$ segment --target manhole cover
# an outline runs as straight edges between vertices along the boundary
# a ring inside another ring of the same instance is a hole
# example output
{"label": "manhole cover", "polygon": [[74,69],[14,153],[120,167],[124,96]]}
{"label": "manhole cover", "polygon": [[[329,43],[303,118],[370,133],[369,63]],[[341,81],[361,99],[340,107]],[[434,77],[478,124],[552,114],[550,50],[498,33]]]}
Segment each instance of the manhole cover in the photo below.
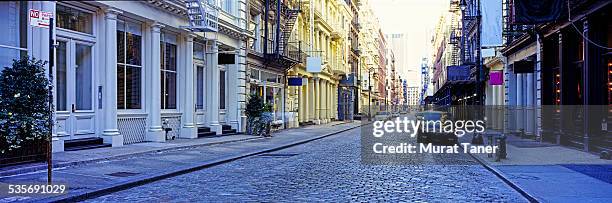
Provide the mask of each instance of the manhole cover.
{"label": "manhole cover", "polygon": [[133,176],[138,174],[140,173],[128,172],[114,172],[116,173],[105,174],[107,175],[117,177],[126,177]]}
{"label": "manhole cover", "polygon": [[278,158],[290,157],[298,155],[299,154],[290,153],[287,153],[283,154],[262,154],[258,156],[261,157],[280,157]]}

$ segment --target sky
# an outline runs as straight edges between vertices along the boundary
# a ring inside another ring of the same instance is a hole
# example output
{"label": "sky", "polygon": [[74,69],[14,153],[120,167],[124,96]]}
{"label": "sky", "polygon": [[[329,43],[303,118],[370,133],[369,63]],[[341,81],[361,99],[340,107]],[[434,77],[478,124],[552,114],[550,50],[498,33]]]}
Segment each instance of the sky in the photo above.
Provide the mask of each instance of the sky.
{"label": "sky", "polygon": [[406,33],[408,36],[408,41],[410,49],[410,53],[407,60],[409,64],[403,67],[410,67],[415,70],[397,70],[403,78],[411,78],[417,75],[420,79],[420,69],[422,58],[429,55],[429,45],[433,32],[441,14],[448,11],[449,0],[370,0],[372,6],[374,11],[379,18],[382,31],[386,34],[397,33]]}

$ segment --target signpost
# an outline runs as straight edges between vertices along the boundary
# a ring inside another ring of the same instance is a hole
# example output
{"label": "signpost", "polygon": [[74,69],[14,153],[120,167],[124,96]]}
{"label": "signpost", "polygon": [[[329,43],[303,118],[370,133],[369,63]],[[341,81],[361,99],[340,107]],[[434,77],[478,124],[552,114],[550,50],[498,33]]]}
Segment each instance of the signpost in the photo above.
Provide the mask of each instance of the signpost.
{"label": "signpost", "polygon": [[53,91],[52,87],[53,81],[53,75],[54,57],[55,44],[53,30],[52,26],[54,22],[53,18],[54,14],[51,12],[46,12],[39,10],[33,9],[29,9],[29,22],[30,26],[41,28],[49,29],[49,65],[48,74],[49,78],[48,95],[48,110],[52,113],[48,119],[50,129],[50,134],[48,135],[47,150],[47,162],[48,184],[52,184],[52,146],[53,120],[54,122],[53,115]]}
{"label": "signpost", "polygon": [[51,29],[49,29],[49,75],[50,83],[48,91],[49,95],[48,108],[51,113],[49,119],[50,135],[49,133],[47,152],[47,159],[48,167],[47,171],[48,175],[48,184],[52,184],[52,144],[53,124],[53,120],[54,115],[53,110],[53,90],[52,85],[53,77],[54,55],[55,42],[53,36],[53,29],[48,25],[53,25],[53,18],[49,18],[49,22],[46,27]]}

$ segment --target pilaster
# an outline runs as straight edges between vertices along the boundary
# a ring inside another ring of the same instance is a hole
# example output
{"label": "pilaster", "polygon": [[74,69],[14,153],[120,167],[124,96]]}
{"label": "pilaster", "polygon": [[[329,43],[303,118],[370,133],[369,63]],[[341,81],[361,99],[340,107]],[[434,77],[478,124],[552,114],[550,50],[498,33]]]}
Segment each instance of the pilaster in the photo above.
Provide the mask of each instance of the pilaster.
{"label": "pilaster", "polygon": [[150,81],[147,81],[149,91],[147,95],[149,104],[147,105],[148,111],[149,128],[147,132],[146,139],[147,141],[158,142],[165,142],[165,135],[162,129],[161,120],[161,110],[160,112],[161,104],[161,85],[159,81],[161,80],[161,71],[160,73],[161,65],[160,53],[161,43],[161,29],[165,26],[157,22],[153,22],[151,25],[151,51],[150,49],[151,57],[151,66],[149,69]]}
{"label": "pilaster", "polygon": [[222,129],[219,120],[219,110],[220,104],[219,97],[220,93],[219,86],[220,84],[218,60],[218,46],[216,41],[211,42],[210,52],[208,52],[206,56],[207,64],[206,72],[208,96],[207,99],[208,108],[206,112],[207,123],[210,128],[218,134],[222,134]]}
{"label": "pilaster", "polygon": [[103,111],[104,113],[104,125],[103,138],[105,143],[110,143],[114,147],[123,145],[123,136],[118,132],[117,117],[117,33],[117,15],[122,12],[113,8],[109,8],[105,10],[105,57],[106,55],[105,64],[104,95]]}
{"label": "pilaster", "polygon": [[194,122],[195,118],[195,110],[194,97],[195,93],[194,86],[194,77],[196,74],[194,69],[193,60],[193,40],[197,35],[190,33],[185,36],[185,40],[186,44],[183,55],[185,63],[184,65],[185,73],[184,79],[185,95],[183,102],[183,107],[184,111],[183,116],[183,125],[180,134],[180,138],[185,138],[192,139],[197,138],[197,129]]}

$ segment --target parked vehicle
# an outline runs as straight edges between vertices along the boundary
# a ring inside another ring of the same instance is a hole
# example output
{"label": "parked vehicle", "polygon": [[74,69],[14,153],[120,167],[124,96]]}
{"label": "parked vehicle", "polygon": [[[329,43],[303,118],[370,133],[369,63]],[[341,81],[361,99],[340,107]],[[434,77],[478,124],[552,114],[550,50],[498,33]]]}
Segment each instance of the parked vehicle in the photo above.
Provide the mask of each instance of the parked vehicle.
{"label": "parked vehicle", "polygon": [[446,112],[436,111],[424,111],[416,114],[417,119],[421,121],[421,125],[425,126],[417,131],[417,143],[447,144],[452,145],[458,143],[458,137],[453,133],[446,133],[442,131],[443,126],[442,125],[446,120],[448,116]]}

